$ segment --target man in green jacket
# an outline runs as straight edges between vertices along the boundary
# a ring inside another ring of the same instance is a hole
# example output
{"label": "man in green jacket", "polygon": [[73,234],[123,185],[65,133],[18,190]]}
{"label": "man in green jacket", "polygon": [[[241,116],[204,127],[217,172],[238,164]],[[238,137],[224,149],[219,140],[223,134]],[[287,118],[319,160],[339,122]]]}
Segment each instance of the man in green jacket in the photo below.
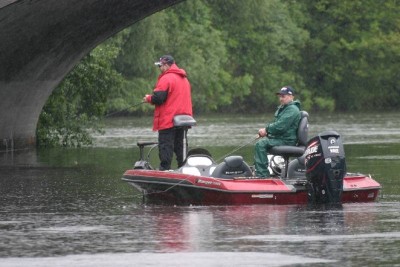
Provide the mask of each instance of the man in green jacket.
{"label": "man in green jacket", "polygon": [[254,154],[255,164],[256,176],[261,178],[270,176],[268,168],[268,159],[267,154],[270,149],[275,146],[286,145],[296,145],[297,141],[297,130],[301,118],[300,111],[300,103],[298,100],[294,100],[294,89],[289,86],[285,86],[276,94],[279,96],[280,104],[274,115],[274,120],[272,123],[268,123],[265,128],[259,129],[258,133],[261,138],[255,145],[255,156]]}

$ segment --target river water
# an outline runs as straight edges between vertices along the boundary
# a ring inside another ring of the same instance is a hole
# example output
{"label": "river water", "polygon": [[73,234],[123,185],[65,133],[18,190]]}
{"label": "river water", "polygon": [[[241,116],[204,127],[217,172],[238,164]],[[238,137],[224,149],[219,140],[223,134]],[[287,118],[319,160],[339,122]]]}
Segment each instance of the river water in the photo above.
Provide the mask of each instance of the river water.
{"label": "river water", "polygon": [[[310,208],[302,206],[274,206],[264,205],[242,206],[155,206],[143,205],[141,195],[127,184],[121,181],[122,173],[138,159],[138,151],[135,144],[138,140],[156,140],[157,135],[151,131],[151,117],[112,119],[106,121],[106,134],[95,136],[95,146],[90,148],[70,149],[49,149],[7,152],[0,152],[0,266],[339,266],[400,266],[400,128],[399,113],[380,114],[346,114],[332,115],[316,114],[310,118],[310,137],[325,130],[336,130],[342,135],[345,145],[346,159],[349,171],[371,174],[383,187],[378,202],[366,204],[346,204],[337,209]],[[189,147],[205,147],[219,160],[232,153],[242,155],[248,163],[252,163],[253,141],[258,129],[271,119],[268,115],[248,116],[226,116],[197,117],[198,125],[189,131]],[[155,155],[150,158],[157,164]]]}

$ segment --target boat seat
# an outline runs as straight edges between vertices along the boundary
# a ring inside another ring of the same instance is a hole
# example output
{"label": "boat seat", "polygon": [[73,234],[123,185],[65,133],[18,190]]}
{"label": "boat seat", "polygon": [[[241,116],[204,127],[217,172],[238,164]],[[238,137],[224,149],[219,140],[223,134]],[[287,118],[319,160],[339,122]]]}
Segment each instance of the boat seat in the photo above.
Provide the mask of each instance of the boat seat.
{"label": "boat seat", "polygon": [[180,172],[182,172],[184,174],[194,175],[197,176],[201,176],[201,172],[200,172],[199,168],[190,166],[184,166],[180,168]]}
{"label": "boat seat", "polygon": [[301,117],[298,128],[297,133],[298,142],[297,142],[296,146],[290,146],[286,145],[273,147],[269,150],[269,154],[281,156],[284,160],[284,170],[282,170],[281,177],[286,178],[288,177],[288,173],[289,157],[299,157],[303,155],[305,151],[308,139],[308,126],[309,128],[308,120],[309,116],[306,111],[300,111]]}
{"label": "boat seat", "polygon": [[217,165],[211,176],[217,178],[228,178],[232,179],[236,177],[248,177],[253,176],[252,172],[250,168],[245,161],[244,161],[242,156],[230,156],[225,158],[223,162]]}
{"label": "boat seat", "polygon": [[183,160],[185,160],[187,156],[188,143],[187,136],[188,129],[196,125],[196,122],[192,116],[183,114],[181,115],[176,115],[174,116],[173,121],[174,127],[178,128],[182,128],[184,131],[183,144]]}
{"label": "boat seat", "polygon": [[190,149],[187,153],[187,157],[189,157],[193,155],[204,155],[210,157],[208,158],[212,158],[212,156],[210,152],[206,149],[202,148],[194,148]]}
{"label": "boat seat", "polygon": [[305,179],[306,176],[305,175],[306,170],[305,163],[305,156],[306,158],[305,152],[302,156],[292,159],[289,163],[287,173],[288,171],[288,175],[287,177],[299,179]]}
{"label": "boat seat", "polygon": [[193,154],[188,156],[185,162],[185,164],[177,171],[187,174],[199,176],[210,176],[211,174],[214,170],[216,166],[216,164],[212,158],[210,156],[202,154]]}
{"label": "boat seat", "polygon": [[188,115],[175,115],[173,119],[173,123],[175,127],[178,127],[189,128],[196,125],[196,122],[192,116]]}

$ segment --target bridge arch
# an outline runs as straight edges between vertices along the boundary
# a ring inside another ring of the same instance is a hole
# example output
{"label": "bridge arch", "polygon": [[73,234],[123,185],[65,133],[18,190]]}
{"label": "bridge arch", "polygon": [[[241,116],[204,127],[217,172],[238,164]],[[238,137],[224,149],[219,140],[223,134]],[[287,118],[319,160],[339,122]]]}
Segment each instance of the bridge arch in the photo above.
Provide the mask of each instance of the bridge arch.
{"label": "bridge arch", "polygon": [[61,1],[57,0],[0,0],[0,145],[1,149],[21,148],[34,145],[36,126],[41,111],[52,91],[75,65],[89,52],[95,47],[114,34],[134,23],[156,12],[184,0],[65,0]]}

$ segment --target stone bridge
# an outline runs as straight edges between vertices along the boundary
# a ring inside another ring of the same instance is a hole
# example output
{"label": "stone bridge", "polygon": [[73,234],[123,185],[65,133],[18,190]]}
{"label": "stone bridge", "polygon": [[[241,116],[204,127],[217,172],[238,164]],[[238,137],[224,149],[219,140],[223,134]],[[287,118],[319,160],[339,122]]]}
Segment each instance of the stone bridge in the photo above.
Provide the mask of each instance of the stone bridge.
{"label": "stone bridge", "polygon": [[66,75],[83,57],[95,47],[111,36],[130,25],[154,13],[170,6],[183,0],[0,0],[0,151],[27,147],[35,145],[35,134],[38,118],[43,107],[52,91],[62,80]]}

